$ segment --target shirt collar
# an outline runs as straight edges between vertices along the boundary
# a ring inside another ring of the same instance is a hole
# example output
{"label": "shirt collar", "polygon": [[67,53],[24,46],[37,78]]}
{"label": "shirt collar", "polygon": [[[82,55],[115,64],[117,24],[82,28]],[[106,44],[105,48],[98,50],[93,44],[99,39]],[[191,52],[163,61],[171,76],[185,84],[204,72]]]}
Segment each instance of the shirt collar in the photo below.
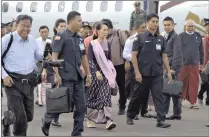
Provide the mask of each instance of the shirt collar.
{"label": "shirt collar", "polygon": [[190,32],[186,31],[186,33],[190,35],[194,34],[194,32]]}
{"label": "shirt collar", "polygon": [[135,9],[135,14],[139,14],[143,12],[141,10],[138,11],[138,13]]}
{"label": "shirt collar", "polygon": [[[152,36],[153,36],[152,33],[147,30],[146,29],[145,33],[148,37],[149,35]],[[159,35],[155,32],[154,36],[158,36]]]}
{"label": "shirt collar", "polygon": [[39,38],[42,42],[46,42],[47,39],[45,40],[44,41],[42,37],[39,37]]}
{"label": "shirt collar", "polygon": [[74,33],[67,28],[66,30],[68,34],[72,37],[74,36],[77,37],[79,36],[79,34],[75,32],[76,33]]}
{"label": "shirt collar", "polygon": [[16,38],[18,41],[22,41],[29,42],[29,38],[28,36],[26,40],[23,40],[21,36],[17,33],[17,31],[14,32],[14,33],[16,37]]}

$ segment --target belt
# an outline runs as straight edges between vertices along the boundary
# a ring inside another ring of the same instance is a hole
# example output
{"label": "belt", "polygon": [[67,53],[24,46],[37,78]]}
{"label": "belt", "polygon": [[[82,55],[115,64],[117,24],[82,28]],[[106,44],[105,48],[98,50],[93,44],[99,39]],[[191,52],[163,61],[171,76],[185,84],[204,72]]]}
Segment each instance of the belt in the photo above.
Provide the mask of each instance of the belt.
{"label": "belt", "polygon": [[29,83],[29,79],[28,79],[31,73],[30,73],[26,75],[19,74],[15,73],[10,73],[10,76],[17,81],[19,81],[24,84],[26,83],[27,85]]}

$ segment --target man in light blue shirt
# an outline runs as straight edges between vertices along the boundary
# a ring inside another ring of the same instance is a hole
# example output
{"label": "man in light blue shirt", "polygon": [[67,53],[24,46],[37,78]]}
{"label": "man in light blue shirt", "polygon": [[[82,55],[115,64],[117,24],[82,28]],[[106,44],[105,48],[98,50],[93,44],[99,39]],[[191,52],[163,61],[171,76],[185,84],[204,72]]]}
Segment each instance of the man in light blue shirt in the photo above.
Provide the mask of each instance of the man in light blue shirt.
{"label": "man in light blue shirt", "polygon": [[[5,35],[2,39],[2,55],[7,50],[8,45],[11,38],[11,34],[13,35],[13,40],[11,46],[3,60],[4,64],[4,67],[2,67],[2,77],[4,84],[8,102],[8,110],[14,114],[15,120],[13,124],[14,125],[13,132],[14,136],[27,136],[27,130],[28,122],[32,121],[33,117],[34,109],[34,92],[33,94],[34,86],[34,77],[33,72],[35,68],[37,60],[42,60],[43,56],[43,52],[39,49],[37,45],[36,40],[33,36],[29,34],[31,30],[32,22],[32,17],[25,15],[18,15],[16,22],[17,31],[13,32],[10,34]],[[9,125],[6,125],[3,119],[3,136],[10,136],[10,132]]]}

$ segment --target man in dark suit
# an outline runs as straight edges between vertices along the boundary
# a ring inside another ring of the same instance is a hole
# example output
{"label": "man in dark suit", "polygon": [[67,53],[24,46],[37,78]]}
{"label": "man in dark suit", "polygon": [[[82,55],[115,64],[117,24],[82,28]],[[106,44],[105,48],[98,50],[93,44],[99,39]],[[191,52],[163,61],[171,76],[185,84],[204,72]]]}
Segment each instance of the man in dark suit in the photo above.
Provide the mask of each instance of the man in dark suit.
{"label": "man in dark suit", "polygon": [[[181,40],[179,36],[175,31],[174,28],[175,24],[173,19],[170,17],[166,17],[163,21],[164,29],[165,33],[164,35],[166,46],[165,45],[166,49],[168,58],[172,74],[175,76],[175,79],[178,79],[178,73],[179,73],[183,63],[182,50]],[[173,115],[169,117],[166,118],[169,120],[173,120],[175,119],[180,120],[181,118],[181,96],[175,96],[168,94],[166,94],[164,95],[165,99],[165,110],[167,114],[168,114],[170,103],[170,99],[172,96],[173,104]]]}

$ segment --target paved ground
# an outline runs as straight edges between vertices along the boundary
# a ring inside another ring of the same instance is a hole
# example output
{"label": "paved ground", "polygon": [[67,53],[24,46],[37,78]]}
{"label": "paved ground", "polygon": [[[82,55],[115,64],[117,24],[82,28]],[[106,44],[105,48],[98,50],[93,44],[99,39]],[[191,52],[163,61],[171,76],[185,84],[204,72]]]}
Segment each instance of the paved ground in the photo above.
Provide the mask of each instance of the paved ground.
{"label": "paved ground", "polygon": [[[208,123],[208,118],[209,114],[208,107],[204,107],[198,110],[192,110],[188,108],[188,104],[184,105],[182,109],[183,109],[183,113],[182,115],[183,119],[180,121],[166,121],[172,124],[172,125],[173,126],[168,129],[162,129],[156,128],[155,123],[156,125],[156,120],[154,119],[148,119],[142,118],[138,121],[135,121],[135,125],[130,126],[126,124],[126,117],[124,116],[118,116],[117,113],[118,108],[117,107],[117,97],[113,97],[113,118],[117,125],[116,129],[115,129],[111,131],[106,131],[105,129],[105,125],[100,125],[95,129],[89,129],[85,127],[85,132],[84,130],[83,136],[208,136],[209,134],[209,128],[205,127],[205,124]],[[52,127],[50,131],[50,135],[53,136],[69,136],[72,129],[73,122],[72,115],[73,114],[62,114],[60,117],[60,121],[62,125],[62,127],[60,128]],[[28,132],[28,136],[43,136],[43,135],[40,129],[41,122],[40,120],[43,115],[45,111],[45,107],[41,107],[35,106],[35,115],[34,119],[29,125]],[[3,112],[6,108],[6,101],[5,96],[2,100],[2,110]],[[155,112],[151,112],[149,113],[153,113]]]}

